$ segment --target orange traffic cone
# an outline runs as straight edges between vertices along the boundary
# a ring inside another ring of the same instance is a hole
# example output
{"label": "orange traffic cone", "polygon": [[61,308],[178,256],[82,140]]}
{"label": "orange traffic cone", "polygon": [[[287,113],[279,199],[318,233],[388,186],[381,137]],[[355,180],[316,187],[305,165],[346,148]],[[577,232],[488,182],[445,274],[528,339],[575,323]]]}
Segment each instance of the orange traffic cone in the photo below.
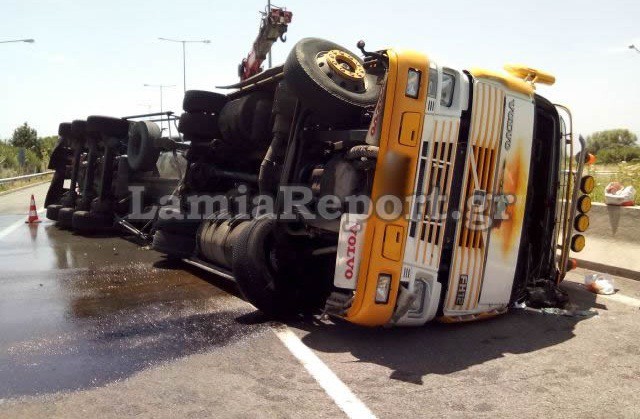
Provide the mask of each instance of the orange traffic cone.
{"label": "orange traffic cone", "polygon": [[35,201],[34,196],[32,193],[30,202],[28,218],[25,222],[31,224],[36,223],[40,223],[41,221],[38,217]]}

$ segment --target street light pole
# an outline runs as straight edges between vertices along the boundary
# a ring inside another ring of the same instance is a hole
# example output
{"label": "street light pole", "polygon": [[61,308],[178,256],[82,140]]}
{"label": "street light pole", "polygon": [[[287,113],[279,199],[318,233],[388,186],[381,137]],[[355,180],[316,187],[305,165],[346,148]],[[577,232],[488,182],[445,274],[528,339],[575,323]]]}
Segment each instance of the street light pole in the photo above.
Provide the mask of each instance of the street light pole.
{"label": "street light pole", "polygon": [[159,37],[158,39],[164,41],[172,42],[177,43],[182,43],[183,61],[183,84],[184,92],[186,92],[186,43],[200,43],[209,44],[212,42],[208,39],[202,40],[182,40],[166,38]]}
{"label": "street light pole", "polygon": [[[269,69],[272,68],[272,56],[271,49],[269,49],[268,56],[268,65]],[[270,14],[271,12],[271,0],[268,0],[267,7],[267,14]]]}
{"label": "street light pole", "polygon": [[628,48],[634,50],[639,53],[640,53],[640,49],[633,44],[632,44],[628,46]]}
{"label": "street light pole", "polygon": [[186,94],[186,42],[182,40],[183,63],[183,90]]}
{"label": "street light pole", "polygon": [[[175,87],[175,85],[171,85],[153,84],[144,84],[145,87],[155,87],[159,88],[160,96],[160,113],[163,113],[163,89],[167,87]],[[162,132],[163,127],[163,123],[162,116],[161,117],[160,126]]]}
{"label": "street light pole", "polygon": [[33,43],[36,41],[33,39],[20,39],[16,40],[12,40],[0,41],[0,43],[11,43],[20,42],[29,43]]}

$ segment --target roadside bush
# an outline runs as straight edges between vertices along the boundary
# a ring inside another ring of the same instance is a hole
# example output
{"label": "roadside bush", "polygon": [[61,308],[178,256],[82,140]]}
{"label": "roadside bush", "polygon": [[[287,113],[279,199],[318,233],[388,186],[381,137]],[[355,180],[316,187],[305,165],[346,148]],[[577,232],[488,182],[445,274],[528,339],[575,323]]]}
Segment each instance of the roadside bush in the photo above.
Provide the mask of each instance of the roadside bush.
{"label": "roadside bush", "polygon": [[17,150],[13,147],[3,143],[0,143],[0,169],[5,170],[13,170],[17,171],[19,167],[18,163],[17,154]]}
{"label": "roadside bush", "polygon": [[640,147],[634,146],[625,146],[621,147],[615,147],[605,148],[598,151],[597,156],[598,162],[605,164],[614,163],[619,163],[625,161],[629,162],[640,159]]}
{"label": "roadside bush", "polygon": [[54,138],[57,142],[57,137],[46,137],[39,140],[41,146],[39,150],[42,155],[42,158],[38,156],[37,152],[31,149],[25,149],[25,164],[21,168],[18,160],[19,148],[10,145],[4,142],[0,141],[0,178],[12,177],[27,174],[37,173],[45,171],[55,142],[51,140]]}

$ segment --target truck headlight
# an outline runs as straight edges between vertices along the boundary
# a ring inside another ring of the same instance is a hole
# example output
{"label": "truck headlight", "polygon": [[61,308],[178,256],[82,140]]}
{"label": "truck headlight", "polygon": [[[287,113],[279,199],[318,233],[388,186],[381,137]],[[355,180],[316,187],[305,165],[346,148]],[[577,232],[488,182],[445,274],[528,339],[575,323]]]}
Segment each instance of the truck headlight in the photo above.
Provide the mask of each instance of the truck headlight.
{"label": "truck headlight", "polygon": [[406,96],[416,99],[419,97],[420,90],[421,76],[421,71],[416,69],[409,69],[408,71],[407,84],[405,92]]}
{"label": "truck headlight", "polygon": [[392,276],[388,274],[379,274],[378,280],[376,289],[375,302],[381,304],[386,304],[389,300],[389,296]]}

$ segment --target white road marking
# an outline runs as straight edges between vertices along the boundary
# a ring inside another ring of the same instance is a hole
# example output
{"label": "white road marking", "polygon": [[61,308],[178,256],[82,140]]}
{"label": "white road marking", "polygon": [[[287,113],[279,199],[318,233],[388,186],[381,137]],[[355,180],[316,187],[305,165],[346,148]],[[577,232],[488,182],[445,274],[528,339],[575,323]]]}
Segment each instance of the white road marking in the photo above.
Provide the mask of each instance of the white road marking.
{"label": "white road marking", "polygon": [[314,354],[312,350],[305,345],[292,331],[285,326],[278,328],[273,328],[276,335],[293,355],[297,358],[314,379],[317,381],[324,390],[334,401],[339,408],[350,418],[375,418],[375,416],[363,402],[357,398],[347,386]]}
{"label": "white road marking", "polygon": [[638,308],[640,307],[640,299],[635,298],[627,296],[622,294],[617,293],[610,295],[598,295],[600,297],[633,307]]}
{"label": "white road marking", "polygon": [[[3,239],[21,226],[26,224],[24,220],[20,220],[0,231],[0,239]],[[39,214],[38,215],[42,214],[47,211],[45,210],[47,209],[42,209],[37,212]]]}

